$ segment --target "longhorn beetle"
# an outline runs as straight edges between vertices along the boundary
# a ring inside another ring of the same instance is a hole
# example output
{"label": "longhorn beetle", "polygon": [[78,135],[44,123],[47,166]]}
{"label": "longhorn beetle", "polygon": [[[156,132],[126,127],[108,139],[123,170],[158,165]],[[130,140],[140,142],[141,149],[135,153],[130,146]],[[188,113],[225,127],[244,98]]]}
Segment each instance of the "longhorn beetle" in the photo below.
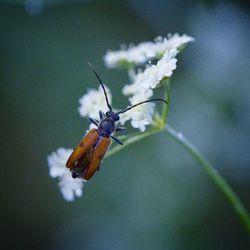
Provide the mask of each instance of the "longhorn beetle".
{"label": "longhorn beetle", "polygon": [[76,147],[70,156],[65,166],[70,169],[73,178],[80,178],[84,180],[89,180],[100,167],[101,162],[111,142],[111,138],[120,145],[124,145],[120,140],[111,134],[115,131],[117,132],[125,130],[125,127],[120,126],[115,124],[120,119],[119,115],[126,112],[131,109],[135,108],[135,107],[148,102],[161,101],[167,104],[165,100],[156,98],[143,101],[117,112],[113,111],[111,106],[109,103],[106,91],[103,83],[96,71],[94,67],[89,63],[88,63],[90,67],[93,71],[102,87],[104,93],[107,106],[109,110],[104,114],[101,110],[99,113],[100,120],[93,119],[89,117],[88,120],[92,123],[98,128],[92,129],[87,133]]}

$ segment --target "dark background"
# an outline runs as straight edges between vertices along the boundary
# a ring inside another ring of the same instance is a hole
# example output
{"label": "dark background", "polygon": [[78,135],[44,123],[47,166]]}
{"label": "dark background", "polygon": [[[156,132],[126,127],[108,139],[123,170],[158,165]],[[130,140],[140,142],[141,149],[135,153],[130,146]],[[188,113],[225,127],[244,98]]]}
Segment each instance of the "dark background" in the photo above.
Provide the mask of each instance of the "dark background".
{"label": "dark background", "polygon": [[250,56],[249,48],[250,40],[249,1],[185,1],[175,0],[86,1],[35,0],[21,1],[5,1],[0,2],[0,39],[1,175],[1,218],[0,249],[7,249],[192,249],[249,249],[249,239],[239,219],[224,197],[194,161],[166,135],[157,135],[135,144],[106,160],[101,171],[85,187],[83,197],[70,204],[64,201],[57,186],[57,181],[48,176],[47,155],[59,147],[73,147],[85,132],[88,122],[80,117],[77,110],[79,98],[90,88],[97,87],[97,81],[86,64],[87,60],[93,63],[113,93],[114,107],[124,107],[128,103],[121,93],[122,86],[128,82],[126,72],[106,69],[102,58],[107,49],[118,49],[120,44],[150,40],[159,35],[165,36],[169,33],[185,33],[196,38],[178,58],[178,65],[172,80],[173,98],[169,120],[172,126],[183,132],[206,156],[230,183],[249,210],[250,206],[250,84],[249,80]]}

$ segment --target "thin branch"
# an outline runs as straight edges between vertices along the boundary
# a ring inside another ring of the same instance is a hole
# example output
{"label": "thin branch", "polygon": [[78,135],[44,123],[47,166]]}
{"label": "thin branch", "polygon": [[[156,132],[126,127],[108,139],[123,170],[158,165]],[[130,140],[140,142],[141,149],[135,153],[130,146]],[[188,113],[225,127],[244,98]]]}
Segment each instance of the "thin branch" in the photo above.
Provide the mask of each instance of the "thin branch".
{"label": "thin branch", "polygon": [[134,143],[150,136],[154,134],[158,133],[164,129],[155,128],[143,133],[141,133],[139,134],[129,138],[125,141],[124,140],[124,145],[117,145],[111,148],[106,155],[105,159],[106,158],[109,157],[114,154],[120,151],[130,145]]}
{"label": "thin branch", "polygon": [[162,119],[165,125],[167,123],[167,119],[169,111],[169,109],[171,102],[171,98],[170,85],[170,81],[171,80],[167,79],[163,82],[164,91],[165,99],[166,99],[168,103],[167,105],[163,107],[162,115]]}
{"label": "thin branch", "polygon": [[247,210],[244,206],[239,198],[228,183],[227,182],[220,174],[202,155],[197,148],[188,141],[182,134],[177,132],[173,128],[168,125],[166,127],[166,131],[169,136],[186,150],[197,163],[199,164],[212,180],[214,183],[222,192],[231,204],[237,214],[238,214],[242,221],[249,235],[250,235],[250,219],[249,214]]}

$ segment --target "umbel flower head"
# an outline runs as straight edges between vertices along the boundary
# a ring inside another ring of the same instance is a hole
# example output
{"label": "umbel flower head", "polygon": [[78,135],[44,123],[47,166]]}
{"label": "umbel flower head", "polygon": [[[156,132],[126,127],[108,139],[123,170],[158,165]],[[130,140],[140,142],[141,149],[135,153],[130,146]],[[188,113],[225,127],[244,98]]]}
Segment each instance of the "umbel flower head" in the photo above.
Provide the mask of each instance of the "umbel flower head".
{"label": "umbel flower head", "polygon": [[79,179],[73,179],[70,172],[65,166],[68,159],[73,150],[71,149],[60,148],[55,152],[54,152],[48,156],[49,173],[52,178],[57,178],[59,179],[59,183],[58,185],[60,189],[64,199],[68,201],[72,201],[77,197],[81,197],[82,195],[83,181]]}
{"label": "umbel flower head", "polygon": [[150,97],[154,94],[151,90],[155,89],[158,85],[164,78],[169,78],[172,74],[174,69],[175,70],[176,69],[176,65],[177,61],[176,56],[178,52],[175,48],[170,50],[166,51],[162,57],[155,65],[153,64],[149,64],[147,65],[145,70],[144,71],[140,71],[134,76],[134,80],[132,84],[128,85],[126,85],[123,89],[123,94],[126,95],[133,95],[138,94],[142,95],[146,93],[146,92],[150,92],[150,96],[148,93],[148,97]]}
{"label": "umbel flower head", "polygon": [[128,67],[129,68],[138,65],[142,65],[146,63],[150,60],[157,59],[161,58],[167,50],[175,49],[179,50],[183,48],[187,43],[194,41],[194,38],[186,35],[185,34],[181,36],[177,33],[173,35],[169,34],[167,38],[163,38],[159,36],[159,37],[155,38],[154,42],[143,42],[136,45],[130,45],[127,49],[127,45],[122,45],[121,50],[117,51],[110,51],[104,56],[104,60],[107,67],[110,68]]}
{"label": "umbel flower head", "polygon": [[[131,120],[131,123],[132,127],[137,128],[142,132],[145,131],[147,125],[151,124],[153,119],[152,117],[154,111],[155,103],[146,103],[128,111],[120,116],[120,121],[123,125],[126,121]],[[151,97],[151,92],[147,92],[147,93],[139,95],[135,95],[129,98],[130,103],[131,105],[135,105],[135,104],[143,101],[149,99],[150,95]]]}
{"label": "umbel flower head", "polygon": [[[128,49],[123,48],[119,51],[109,51],[104,57],[105,65],[110,68],[125,67],[128,71],[129,75],[131,79],[131,83],[124,86],[122,91],[125,96],[128,96],[129,105],[125,112],[118,112],[120,117],[119,124],[123,124],[130,120],[131,126],[138,129],[142,132],[146,131],[146,126],[154,124],[155,103],[148,102],[130,109],[129,107],[144,101],[151,99],[154,94],[154,90],[164,84],[169,80],[176,68],[177,61],[176,57],[186,44],[194,40],[193,38],[185,35],[170,35],[166,38],[158,37],[152,42],[145,42],[141,43],[136,46],[131,45]],[[66,166],[68,159],[72,152],[71,149],[60,148],[55,152],[48,156],[49,172],[51,177],[59,179],[59,187],[64,198],[68,201],[73,201],[75,197],[79,197],[82,195],[83,181],[77,178],[72,178],[72,174]],[[98,119],[100,115],[99,110],[102,114],[112,109],[107,106],[107,102],[111,105],[112,97],[111,92],[105,85],[106,93],[106,97],[100,85],[98,89],[89,89],[86,94],[79,99],[80,107],[78,108],[79,112],[82,117],[88,117],[92,123],[98,125]],[[93,130],[92,131],[94,134],[99,133],[100,137],[107,136]],[[76,167],[86,164],[81,162],[78,164],[76,159]],[[118,139],[113,137],[109,134],[116,142],[120,143]],[[96,155],[96,160],[98,160],[101,155]],[[74,172],[74,177],[77,176],[78,172]]]}
{"label": "umbel flower head", "polygon": [[[90,117],[94,119],[98,119],[99,117],[99,112],[101,107],[102,112],[106,113],[108,110],[102,88],[103,87],[99,86],[98,90],[94,89],[89,89],[88,92],[79,99],[80,106],[78,109],[79,112],[82,117]],[[112,96],[110,91],[106,85],[105,87],[109,101],[110,105],[112,102]]]}

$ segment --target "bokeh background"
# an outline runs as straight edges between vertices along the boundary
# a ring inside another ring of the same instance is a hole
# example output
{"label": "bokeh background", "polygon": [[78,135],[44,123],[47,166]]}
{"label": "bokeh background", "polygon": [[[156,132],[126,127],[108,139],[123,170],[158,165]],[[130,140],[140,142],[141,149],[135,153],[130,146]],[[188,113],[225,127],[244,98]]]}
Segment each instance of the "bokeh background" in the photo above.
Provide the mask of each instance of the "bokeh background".
{"label": "bokeh background", "polygon": [[0,2],[0,42],[1,178],[0,184],[1,200],[1,218],[0,249],[106,249],[110,250],[141,249],[250,249],[249,239],[239,219],[224,197],[194,161],[166,135],[156,135],[135,144],[106,160],[100,172],[85,187],[83,197],[72,203],[64,201],[57,186],[57,181],[48,176],[47,155],[59,147],[71,148],[79,141],[88,126],[88,122],[80,117],[77,110],[79,98],[90,88],[97,87],[98,83],[85,62],[92,62],[113,93],[113,105],[118,108],[127,105],[127,99],[121,95],[121,87],[129,81],[126,72],[106,69],[103,62],[103,56],[107,49],[119,49],[120,44],[150,40],[159,35],[165,36],[169,33],[185,33],[196,38],[178,58],[178,65],[172,80],[172,102],[169,120],[172,126],[183,132],[206,156],[217,168],[233,187],[247,208],[250,209],[250,51],[250,5],[248,1],[204,1],[156,0],[102,1],[24,0],[9,1]]}

